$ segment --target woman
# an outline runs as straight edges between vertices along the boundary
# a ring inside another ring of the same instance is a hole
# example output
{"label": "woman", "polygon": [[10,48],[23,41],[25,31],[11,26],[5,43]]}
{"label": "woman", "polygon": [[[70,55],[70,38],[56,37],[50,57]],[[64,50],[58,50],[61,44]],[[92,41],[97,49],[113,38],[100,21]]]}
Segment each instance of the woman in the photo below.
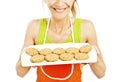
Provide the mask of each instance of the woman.
{"label": "woman", "polygon": [[[24,43],[23,48],[24,48],[30,45],[33,45],[47,43],[54,43],[73,42],[83,42],[88,43],[93,46],[96,50],[97,54],[97,62],[93,63],[89,63],[90,67],[95,75],[99,78],[101,78],[105,75],[106,67],[102,57],[102,55],[97,42],[97,38],[93,23],[91,21],[83,19],[77,18],[76,17],[76,12],[75,3],[77,3],[76,0],[44,0],[48,7],[51,13],[51,17],[49,18],[45,18],[31,21],[27,29]],[[82,73],[80,67],[84,65],[81,64],[70,64],[66,65],[62,65],[46,66],[38,66],[37,69],[37,78],[36,82],[71,82],[75,81],[77,82],[81,82],[81,77]],[[31,67],[23,67],[21,64],[21,59],[20,57],[16,65],[16,69],[18,76],[22,77],[26,75],[29,71]],[[71,16],[72,14],[72,18]],[[22,54],[22,51],[21,52]]]}

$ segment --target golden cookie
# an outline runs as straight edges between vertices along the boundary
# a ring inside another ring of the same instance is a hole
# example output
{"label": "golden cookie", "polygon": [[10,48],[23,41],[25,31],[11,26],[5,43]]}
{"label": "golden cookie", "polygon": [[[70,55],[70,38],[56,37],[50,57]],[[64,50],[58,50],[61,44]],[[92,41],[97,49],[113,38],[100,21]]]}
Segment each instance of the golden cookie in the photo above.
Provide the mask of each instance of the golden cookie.
{"label": "golden cookie", "polygon": [[60,55],[60,59],[64,61],[69,61],[73,59],[74,57],[74,55],[70,53],[64,53]]}
{"label": "golden cookie", "polygon": [[85,60],[89,58],[88,54],[86,53],[76,53],[75,55],[75,59],[78,60]]}
{"label": "golden cookie", "polygon": [[50,54],[45,56],[45,60],[49,62],[54,62],[58,60],[59,58],[60,57],[56,54]]}
{"label": "golden cookie", "polygon": [[37,49],[33,48],[27,48],[26,51],[27,54],[31,56],[38,55],[39,53],[39,51]]}
{"label": "golden cookie", "polygon": [[47,55],[52,53],[52,50],[48,48],[43,48],[45,49],[41,49],[40,52],[41,55]]}
{"label": "golden cookie", "polygon": [[79,52],[79,49],[74,47],[70,47],[66,49],[67,54],[68,53],[70,53],[74,54]]}
{"label": "golden cookie", "polygon": [[81,47],[79,48],[81,49],[79,49],[81,53],[87,53],[93,48],[89,45],[85,45]]}
{"label": "golden cookie", "polygon": [[62,48],[55,48],[53,51],[53,53],[57,54],[61,54],[65,53],[65,50]]}
{"label": "golden cookie", "polygon": [[34,55],[36,56],[32,56],[30,59],[30,60],[32,63],[36,63],[44,61],[44,56],[42,55]]}

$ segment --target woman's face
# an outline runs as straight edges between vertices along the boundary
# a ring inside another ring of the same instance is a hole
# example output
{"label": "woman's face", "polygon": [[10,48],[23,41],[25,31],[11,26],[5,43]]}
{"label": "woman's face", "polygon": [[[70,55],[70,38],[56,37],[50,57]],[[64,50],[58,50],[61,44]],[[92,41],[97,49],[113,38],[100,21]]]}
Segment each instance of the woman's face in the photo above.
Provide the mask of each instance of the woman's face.
{"label": "woman's face", "polygon": [[46,2],[50,11],[52,14],[52,16],[58,19],[59,19],[63,18],[67,16],[71,10],[73,4],[75,0],[46,0]]}

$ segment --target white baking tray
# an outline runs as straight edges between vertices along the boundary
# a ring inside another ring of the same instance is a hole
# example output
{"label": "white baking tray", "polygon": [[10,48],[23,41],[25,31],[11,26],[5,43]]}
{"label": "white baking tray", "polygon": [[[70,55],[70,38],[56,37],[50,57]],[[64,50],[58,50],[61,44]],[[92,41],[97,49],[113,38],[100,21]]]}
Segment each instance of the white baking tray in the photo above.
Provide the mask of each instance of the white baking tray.
{"label": "white baking tray", "polygon": [[45,48],[49,48],[53,50],[55,48],[60,47],[65,49],[69,47],[74,47],[79,48],[84,45],[87,45],[89,43],[64,43],[60,44],[50,44],[36,45],[31,45],[31,46],[24,48],[23,55],[22,53],[21,58],[22,66],[36,66],[51,65],[66,64],[70,64],[85,63],[90,63],[98,61],[97,60],[97,54],[95,49],[94,48],[93,46],[91,50],[88,54],[89,56],[90,57],[86,60],[78,60],[74,59],[70,61],[64,61],[60,60],[53,62],[49,62],[45,61],[37,63],[33,63],[30,61],[30,57],[32,56],[27,55],[25,51],[26,49],[27,48],[31,48],[29,47],[35,48],[39,50]]}

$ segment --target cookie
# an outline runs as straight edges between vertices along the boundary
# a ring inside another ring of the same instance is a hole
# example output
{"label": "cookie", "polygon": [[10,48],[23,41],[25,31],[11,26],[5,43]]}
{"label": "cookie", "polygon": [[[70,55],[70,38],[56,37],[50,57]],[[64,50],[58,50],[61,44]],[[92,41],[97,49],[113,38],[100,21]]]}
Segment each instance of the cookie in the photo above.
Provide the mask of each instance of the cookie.
{"label": "cookie", "polygon": [[79,49],[74,47],[70,47],[66,49],[66,53],[70,53],[74,54],[79,52]]}
{"label": "cookie", "polygon": [[42,55],[47,55],[52,53],[52,50],[48,48],[43,48],[45,49],[41,49],[39,53]]}
{"label": "cookie", "polygon": [[36,56],[32,56],[30,59],[30,60],[32,63],[36,63],[44,61],[44,56],[42,55],[34,55]]}
{"label": "cookie", "polygon": [[26,54],[27,54],[31,56],[38,55],[39,53],[39,51],[37,49],[33,48],[27,48],[26,50]]}
{"label": "cookie", "polygon": [[58,60],[59,58],[60,57],[56,54],[51,53],[51,54],[45,56],[45,60],[49,62],[54,62]]}
{"label": "cookie", "polygon": [[76,53],[75,55],[75,59],[78,60],[85,60],[89,58],[88,54],[86,53]]}
{"label": "cookie", "polygon": [[53,51],[53,53],[60,55],[61,54],[65,53],[65,50],[62,48],[55,48]]}
{"label": "cookie", "polygon": [[81,49],[79,49],[81,53],[87,53],[93,48],[89,45],[85,45],[81,47],[79,48]]}
{"label": "cookie", "polygon": [[73,59],[74,57],[74,55],[70,53],[64,53],[60,55],[60,59],[64,61],[69,61]]}

